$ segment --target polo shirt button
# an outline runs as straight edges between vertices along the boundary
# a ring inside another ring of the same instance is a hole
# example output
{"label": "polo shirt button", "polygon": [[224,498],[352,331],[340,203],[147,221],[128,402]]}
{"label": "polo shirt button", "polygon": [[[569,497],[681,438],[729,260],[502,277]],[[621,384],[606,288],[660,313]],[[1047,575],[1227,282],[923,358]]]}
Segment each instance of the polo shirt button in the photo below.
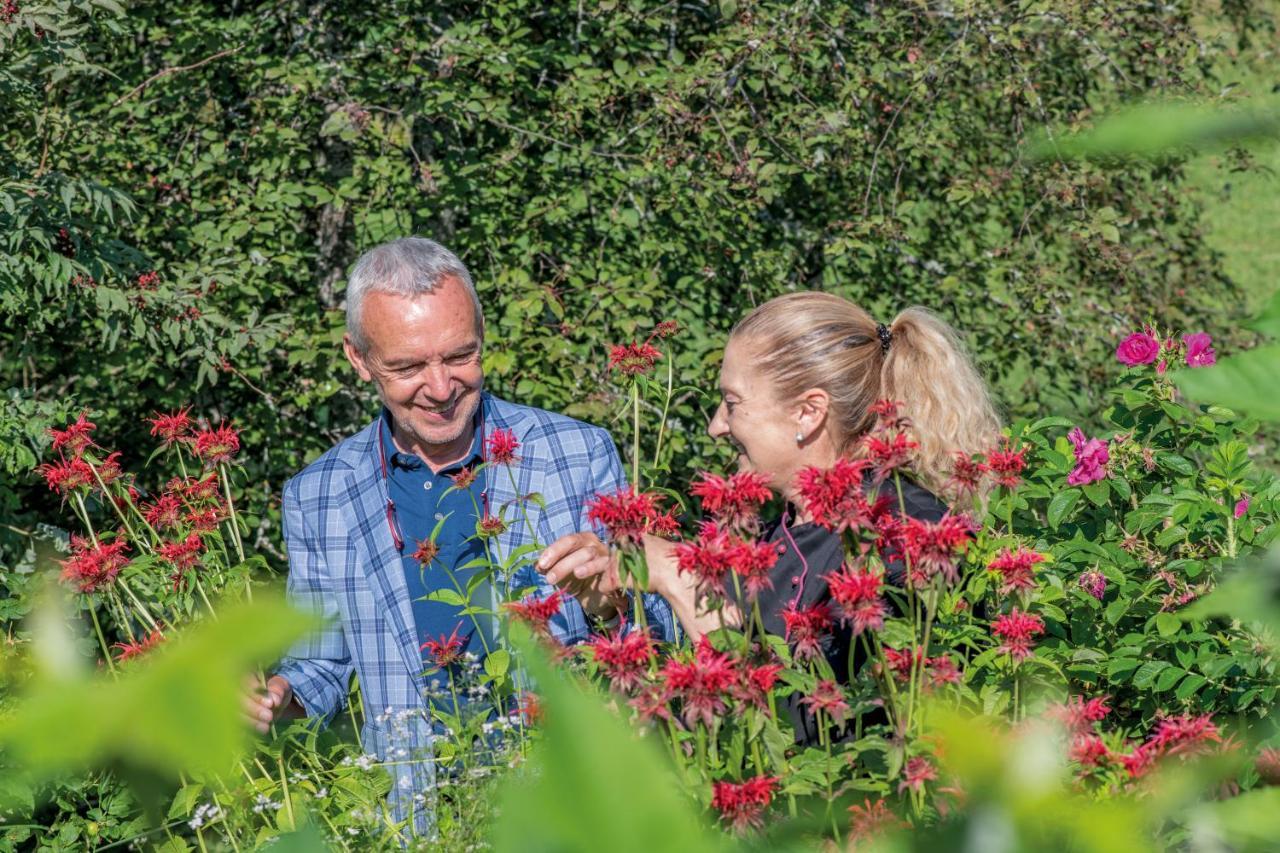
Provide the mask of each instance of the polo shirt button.
{"label": "polo shirt button", "polygon": [[429,480],[424,483],[424,490],[431,490],[433,485],[431,481]]}
{"label": "polo shirt button", "polygon": [[443,513],[437,512],[434,517],[436,521],[440,521],[444,519],[444,517]]}
{"label": "polo shirt button", "polygon": [[791,579],[791,583],[794,587],[795,586],[799,584],[799,577],[794,575]]}

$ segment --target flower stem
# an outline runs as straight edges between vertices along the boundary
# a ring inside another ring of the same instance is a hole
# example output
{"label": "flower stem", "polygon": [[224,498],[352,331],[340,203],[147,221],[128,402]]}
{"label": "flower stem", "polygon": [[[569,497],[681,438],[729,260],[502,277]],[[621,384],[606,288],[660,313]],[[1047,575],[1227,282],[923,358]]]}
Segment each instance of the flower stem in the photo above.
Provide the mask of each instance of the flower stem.
{"label": "flower stem", "polygon": [[113,677],[118,677],[118,674],[96,612],[96,608],[90,599],[88,608],[90,613],[96,634],[104,654],[108,669]]}
{"label": "flower stem", "polygon": [[674,358],[668,358],[667,363],[668,368],[667,387],[661,419],[659,424],[653,466],[656,470],[659,466],[662,447],[670,404],[673,396]]}
{"label": "flower stem", "polygon": [[638,380],[633,380],[632,385],[633,420],[633,446],[632,451],[633,461],[632,481],[634,489],[637,493],[641,491],[640,470],[640,392]]}

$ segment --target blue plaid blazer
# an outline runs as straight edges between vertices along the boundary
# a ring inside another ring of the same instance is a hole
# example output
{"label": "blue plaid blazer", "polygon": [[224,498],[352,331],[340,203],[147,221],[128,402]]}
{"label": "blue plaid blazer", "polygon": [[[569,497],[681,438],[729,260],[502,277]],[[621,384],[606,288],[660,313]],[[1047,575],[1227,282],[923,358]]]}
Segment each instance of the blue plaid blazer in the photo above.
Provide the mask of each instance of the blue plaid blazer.
{"label": "blue plaid blazer", "polygon": [[[282,513],[289,561],[287,588],[292,603],[327,618],[326,626],[294,646],[275,670],[286,678],[308,715],[328,721],[344,706],[352,673],[358,676],[367,713],[362,733],[365,751],[381,757],[403,758],[403,750],[429,754],[431,734],[429,721],[404,722],[412,713],[424,710],[427,685],[400,554],[396,550],[386,518],[387,487],[377,459],[378,420],[328,451],[284,485]],[[542,546],[567,534],[592,529],[586,518],[586,503],[595,493],[617,490],[626,480],[613,440],[605,430],[543,410],[512,404],[484,393],[482,401],[486,436],[496,429],[512,430],[521,445],[511,473],[503,466],[488,467],[486,489],[493,512],[522,495],[541,494],[544,506],[525,503]],[[550,625],[553,634],[566,645],[587,638],[589,627],[581,604],[569,597]],[[646,593],[644,603],[649,623],[663,639],[675,639],[675,619],[662,597]],[[508,529],[495,540],[498,559],[531,542],[530,530],[508,511]],[[411,762],[392,767],[397,789],[420,790],[432,779],[430,769]],[[534,596],[548,596],[555,590],[527,563],[506,580],[509,589],[535,588]],[[397,818],[406,816],[409,802],[392,791]]]}

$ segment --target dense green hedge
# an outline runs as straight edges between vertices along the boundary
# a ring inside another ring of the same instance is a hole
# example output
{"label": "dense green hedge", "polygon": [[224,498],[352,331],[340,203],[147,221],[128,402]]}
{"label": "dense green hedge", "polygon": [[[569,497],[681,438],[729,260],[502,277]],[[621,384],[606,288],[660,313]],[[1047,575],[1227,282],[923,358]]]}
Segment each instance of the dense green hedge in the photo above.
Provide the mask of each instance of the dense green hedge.
{"label": "dense green hedge", "polygon": [[[12,22],[0,24],[0,223],[7,250],[0,269],[0,388],[17,388],[0,419],[0,454],[16,479],[0,488],[4,511],[27,523],[54,501],[26,468],[47,424],[83,404],[114,434],[142,437],[144,414],[190,402],[209,419],[229,418],[245,429],[254,492],[273,495],[286,476],[370,416],[371,400],[338,353],[345,269],[362,249],[398,234],[431,234],[453,247],[472,265],[487,309],[489,386],[505,396],[609,423],[619,400],[606,381],[605,347],[660,319],[678,318],[686,329],[681,368],[709,390],[722,334],[748,306],[791,288],[825,288],[853,296],[882,318],[913,301],[936,307],[963,329],[1012,414],[1094,412],[1100,371],[1119,337],[1149,318],[1228,334],[1232,289],[1201,237],[1195,206],[1180,193],[1178,162],[1068,165],[1032,162],[1024,152],[1039,128],[1085,125],[1096,112],[1136,97],[1214,93],[1208,70],[1219,47],[1196,37],[1192,6],[1077,0],[1063,4],[579,3],[136,3],[123,18],[107,3],[20,3]],[[700,435],[707,404],[686,395],[677,407],[676,464],[709,451]],[[1254,13],[1233,3],[1242,28]]]}

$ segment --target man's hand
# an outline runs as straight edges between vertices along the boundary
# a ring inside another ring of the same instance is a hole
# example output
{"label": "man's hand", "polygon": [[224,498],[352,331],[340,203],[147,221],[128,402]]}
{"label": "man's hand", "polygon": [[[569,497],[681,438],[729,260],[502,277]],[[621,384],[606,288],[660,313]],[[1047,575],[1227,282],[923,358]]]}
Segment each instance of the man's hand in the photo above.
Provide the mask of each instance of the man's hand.
{"label": "man's hand", "polygon": [[544,550],[537,563],[536,567],[552,585],[558,585],[578,599],[588,613],[604,619],[611,618],[616,611],[616,603],[621,586],[616,554],[591,531],[563,536]]}
{"label": "man's hand", "polygon": [[245,718],[259,733],[266,734],[274,721],[286,716],[301,716],[301,706],[294,699],[292,689],[287,679],[279,675],[274,675],[268,679],[265,686],[258,676],[251,677],[246,684],[242,707]]}

